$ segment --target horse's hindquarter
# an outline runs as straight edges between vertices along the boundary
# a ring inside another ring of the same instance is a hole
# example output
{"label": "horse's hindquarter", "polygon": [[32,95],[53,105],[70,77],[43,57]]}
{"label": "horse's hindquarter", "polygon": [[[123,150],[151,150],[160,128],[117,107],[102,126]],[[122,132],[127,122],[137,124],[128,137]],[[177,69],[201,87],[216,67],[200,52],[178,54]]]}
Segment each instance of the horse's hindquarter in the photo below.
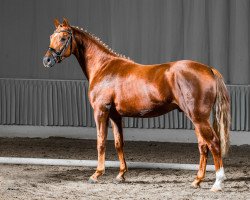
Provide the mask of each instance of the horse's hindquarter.
{"label": "horse's hindquarter", "polygon": [[197,62],[186,60],[182,60],[184,61],[179,61],[175,62],[171,68],[172,71],[174,71],[174,75],[172,78],[173,92],[176,102],[179,106],[186,114],[190,118],[198,118],[205,118],[209,117],[210,113],[215,101],[216,93],[216,82],[213,74],[210,68],[203,64]]}

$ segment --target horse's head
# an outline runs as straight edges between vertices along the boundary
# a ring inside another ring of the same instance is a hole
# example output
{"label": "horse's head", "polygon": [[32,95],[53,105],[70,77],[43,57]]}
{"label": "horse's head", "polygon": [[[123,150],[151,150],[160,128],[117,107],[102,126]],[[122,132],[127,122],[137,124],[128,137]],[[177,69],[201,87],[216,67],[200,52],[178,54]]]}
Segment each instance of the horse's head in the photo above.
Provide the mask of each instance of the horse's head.
{"label": "horse's head", "polygon": [[55,19],[54,22],[56,29],[52,35],[50,37],[50,44],[48,50],[45,55],[43,59],[43,63],[45,67],[51,67],[57,63],[59,63],[65,58],[70,56],[72,52],[73,48],[72,42],[73,42],[72,28],[71,28],[67,19],[63,19],[63,23],[61,25],[57,19]]}

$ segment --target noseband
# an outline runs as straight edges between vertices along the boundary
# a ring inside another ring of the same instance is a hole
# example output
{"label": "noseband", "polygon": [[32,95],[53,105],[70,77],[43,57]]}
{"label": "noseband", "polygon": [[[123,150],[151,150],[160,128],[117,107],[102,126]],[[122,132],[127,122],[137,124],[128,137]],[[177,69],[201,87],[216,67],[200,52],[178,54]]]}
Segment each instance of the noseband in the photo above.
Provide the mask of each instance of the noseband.
{"label": "noseband", "polygon": [[56,51],[54,48],[50,47],[48,49],[52,54],[54,60],[58,63],[60,63],[62,60],[63,55],[68,46],[70,45],[70,53],[72,50],[72,31],[64,30],[57,32],[54,33],[67,32],[70,36],[67,41],[63,48],[62,47],[61,51]]}

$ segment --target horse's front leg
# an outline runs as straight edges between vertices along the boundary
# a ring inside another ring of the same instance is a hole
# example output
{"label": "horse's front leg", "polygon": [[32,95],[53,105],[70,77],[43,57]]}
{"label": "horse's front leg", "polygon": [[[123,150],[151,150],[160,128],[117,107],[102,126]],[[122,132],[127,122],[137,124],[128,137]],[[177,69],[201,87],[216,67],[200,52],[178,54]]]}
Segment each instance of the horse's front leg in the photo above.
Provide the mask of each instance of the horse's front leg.
{"label": "horse's front leg", "polygon": [[116,178],[116,179],[118,182],[122,182],[125,181],[125,177],[124,176],[127,171],[127,167],[124,154],[123,145],[124,147],[123,134],[122,123],[122,119],[119,115],[119,117],[112,117],[110,118],[113,130],[114,136],[115,146],[118,156],[118,158],[120,162],[120,171]]}
{"label": "horse's front leg", "polygon": [[108,129],[108,124],[109,112],[106,110],[101,108],[95,109],[94,107],[94,115],[96,124],[97,132],[97,143],[98,159],[98,163],[96,171],[89,179],[89,182],[92,183],[96,183],[98,179],[98,177],[104,174],[105,170],[105,159],[106,141]]}

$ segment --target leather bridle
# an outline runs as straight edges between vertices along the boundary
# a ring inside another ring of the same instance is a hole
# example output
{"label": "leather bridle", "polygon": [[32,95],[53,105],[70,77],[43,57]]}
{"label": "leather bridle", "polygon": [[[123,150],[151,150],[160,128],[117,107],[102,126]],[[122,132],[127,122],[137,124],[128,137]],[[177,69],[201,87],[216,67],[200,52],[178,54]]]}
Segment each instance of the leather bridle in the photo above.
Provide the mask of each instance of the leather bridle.
{"label": "leather bridle", "polygon": [[47,49],[51,52],[52,56],[56,63],[60,63],[63,59],[63,55],[65,51],[68,47],[70,44],[70,53],[72,50],[72,38],[73,36],[72,31],[67,30],[63,30],[58,32],[54,31],[56,32],[54,33],[67,32],[70,36],[67,41],[63,48],[59,51],[56,51],[54,48],[50,47]]}

